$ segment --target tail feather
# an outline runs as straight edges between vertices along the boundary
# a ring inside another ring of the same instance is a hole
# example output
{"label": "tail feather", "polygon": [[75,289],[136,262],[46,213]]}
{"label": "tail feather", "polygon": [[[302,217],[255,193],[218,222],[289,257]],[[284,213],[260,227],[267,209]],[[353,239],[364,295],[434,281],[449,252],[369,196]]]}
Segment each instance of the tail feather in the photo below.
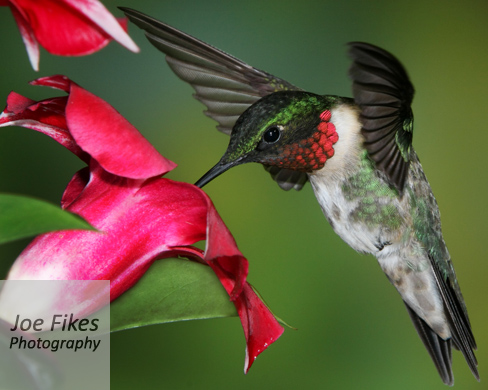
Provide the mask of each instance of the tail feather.
{"label": "tail feather", "polygon": [[445,279],[436,263],[432,261],[434,273],[444,304],[446,311],[446,317],[449,322],[452,335],[452,339],[455,348],[462,352],[469,367],[476,379],[479,381],[479,374],[477,368],[478,363],[474,351],[477,348],[467,313],[461,304],[458,296],[449,281]]}
{"label": "tail feather", "polygon": [[451,339],[445,340],[438,336],[426,323],[423,319],[422,319],[404,302],[414,325],[422,341],[433,361],[443,382],[447,385],[451,386],[454,384],[454,380],[452,370]]}

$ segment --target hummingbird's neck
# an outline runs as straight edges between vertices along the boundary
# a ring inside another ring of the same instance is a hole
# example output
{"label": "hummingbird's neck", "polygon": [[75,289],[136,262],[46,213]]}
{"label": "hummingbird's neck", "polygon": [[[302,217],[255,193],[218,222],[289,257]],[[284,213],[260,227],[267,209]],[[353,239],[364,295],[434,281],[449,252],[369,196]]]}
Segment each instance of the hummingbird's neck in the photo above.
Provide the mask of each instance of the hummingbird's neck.
{"label": "hummingbird's neck", "polygon": [[338,135],[338,141],[334,146],[334,156],[327,161],[324,167],[309,174],[311,181],[326,181],[330,183],[343,179],[353,174],[359,169],[360,163],[360,156],[363,149],[363,144],[364,140],[361,134],[361,124],[359,120],[359,111],[356,105],[342,104],[331,109],[331,117],[330,122],[334,124]]}

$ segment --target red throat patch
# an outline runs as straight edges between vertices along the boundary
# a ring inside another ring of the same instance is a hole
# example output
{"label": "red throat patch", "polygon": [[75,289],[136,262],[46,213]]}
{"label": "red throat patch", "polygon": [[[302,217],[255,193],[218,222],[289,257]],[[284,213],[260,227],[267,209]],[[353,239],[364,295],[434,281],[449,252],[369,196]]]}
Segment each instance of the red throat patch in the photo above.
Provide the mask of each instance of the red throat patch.
{"label": "red throat patch", "polygon": [[325,110],[320,115],[321,120],[312,136],[299,142],[284,146],[280,154],[283,157],[271,160],[268,164],[277,166],[288,169],[309,172],[320,169],[325,165],[326,161],[334,155],[333,145],[338,141],[338,135],[334,124],[330,122],[331,114],[330,110]]}

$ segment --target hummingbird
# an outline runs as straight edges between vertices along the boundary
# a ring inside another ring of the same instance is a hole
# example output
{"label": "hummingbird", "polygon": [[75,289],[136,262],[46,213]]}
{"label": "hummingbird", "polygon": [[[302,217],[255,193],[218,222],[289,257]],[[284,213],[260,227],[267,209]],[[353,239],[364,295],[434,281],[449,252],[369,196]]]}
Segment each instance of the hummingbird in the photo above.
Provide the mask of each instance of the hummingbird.
{"label": "hummingbird", "polygon": [[349,72],[352,83],[352,98],[306,92],[284,80],[256,68],[206,43],[138,11],[121,7],[128,18],[144,31],[149,41],[166,55],[166,61],[177,76],[191,85],[195,91],[195,97],[207,107],[205,114],[218,122],[218,130],[231,136],[229,145],[222,157],[195,185],[201,187],[232,167],[251,162],[261,163],[283,190],[301,189],[309,180],[323,213],[335,232],[357,252],[374,255],[390,282],[400,294],[409,315],[443,382],[448,385],[454,385],[451,347],[460,350],[475,378],[479,379],[475,354],[476,346],[466,307],[442,233],[438,206],[412,144],[413,124],[412,104],[414,88],[405,69],[398,59],[384,49],[364,42],[349,43],[349,54],[352,60]]}

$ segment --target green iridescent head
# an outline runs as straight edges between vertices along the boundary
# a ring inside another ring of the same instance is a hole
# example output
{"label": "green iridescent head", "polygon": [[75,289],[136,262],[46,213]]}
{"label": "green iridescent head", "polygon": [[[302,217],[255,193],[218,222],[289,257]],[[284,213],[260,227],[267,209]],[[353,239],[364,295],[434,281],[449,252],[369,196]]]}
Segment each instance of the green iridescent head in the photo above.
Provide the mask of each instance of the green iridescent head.
{"label": "green iridescent head", "polygon": [[267,165],[272,165],[284,168],[309,172],[322,167],[327,159],[333,156],[332,145],[338,140],[334,125],[329,122],[331,116],[330,110],[337,103],[338,98],[318,95],[299,91],[283,91],[271,94],[261,99],[250,107],[239,117],[232,131],[229,146],[220,161],[195,184],[201,187],[231,167],[250,162],[257,162]]}

